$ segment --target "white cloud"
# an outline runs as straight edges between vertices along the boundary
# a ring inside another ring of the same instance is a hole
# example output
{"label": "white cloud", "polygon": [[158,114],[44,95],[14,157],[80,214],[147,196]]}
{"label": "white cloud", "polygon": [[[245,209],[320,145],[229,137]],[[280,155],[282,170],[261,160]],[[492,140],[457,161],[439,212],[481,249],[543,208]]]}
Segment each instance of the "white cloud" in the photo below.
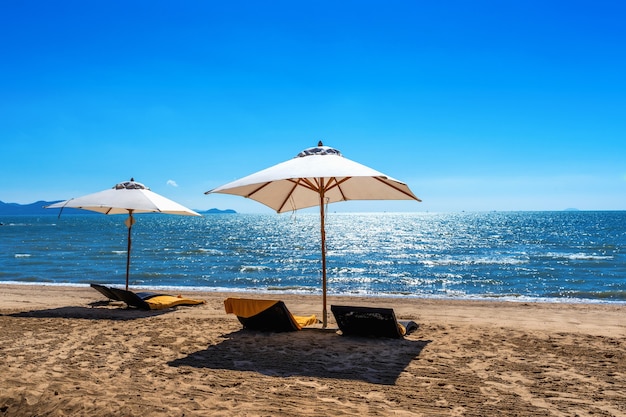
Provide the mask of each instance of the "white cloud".
{"label": "white cloud", "polygon": [[177,185],[176,181],[170,179],[170,180],[167,181],[167,185],[174,187],[178,187],[178,183]]}

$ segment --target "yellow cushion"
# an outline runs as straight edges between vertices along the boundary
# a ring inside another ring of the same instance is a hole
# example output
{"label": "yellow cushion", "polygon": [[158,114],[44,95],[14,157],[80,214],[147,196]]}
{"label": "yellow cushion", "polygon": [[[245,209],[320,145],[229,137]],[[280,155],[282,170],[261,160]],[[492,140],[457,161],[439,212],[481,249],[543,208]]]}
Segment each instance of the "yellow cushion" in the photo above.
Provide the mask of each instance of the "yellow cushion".
{"label": "yellow cushion", "polygon": [[317,319],[315,315],[307,316],[295,316],[291,315],[296,322],[300,328],[307,326],[312,325],[317,323]]}
{"label": "yellow cushion", "polygon": [[257,300],[251,299],[229,298],[224,301],[226,313],[231,313],[244,318],[248,318],[256,315],[278,303],[276,300]]}
{"label": "yellow cushion", "polygon": [[186,298],[179,296],[178,297],[169,295],[160,295],[144,300],[149,305],[151,310],[155,310],[168,308],[173,307],[179,305],[196,305],[206,303],[202,300],[197,300]]}

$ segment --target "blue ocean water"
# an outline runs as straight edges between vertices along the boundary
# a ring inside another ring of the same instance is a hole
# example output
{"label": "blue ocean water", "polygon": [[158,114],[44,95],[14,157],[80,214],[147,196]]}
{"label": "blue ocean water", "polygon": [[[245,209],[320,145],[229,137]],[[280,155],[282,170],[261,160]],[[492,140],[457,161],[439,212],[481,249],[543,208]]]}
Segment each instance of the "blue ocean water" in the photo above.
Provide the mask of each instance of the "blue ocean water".
{"label": "blue ocean water", "polygon": [[[328,214],[326,219],[328,294],[413,297],[476,298],[553,301],[626,302],[626,211],[599,212],[566,211],[562,212],[506,212],[446,214],[422,213]],[[292,214],[215,214],[200,218],[152,214],[138,215],[132,236],[130,284],[135,288],[179,288],[231,291],[321,293],[320,222],[318,214],[296,212]],[[125,281],[127,233],[123,215],[64,215],[59,218],[55,215],[2,217],[0,221],[0,282],[64,284],[86,284],[94,282],[121,286]]]}

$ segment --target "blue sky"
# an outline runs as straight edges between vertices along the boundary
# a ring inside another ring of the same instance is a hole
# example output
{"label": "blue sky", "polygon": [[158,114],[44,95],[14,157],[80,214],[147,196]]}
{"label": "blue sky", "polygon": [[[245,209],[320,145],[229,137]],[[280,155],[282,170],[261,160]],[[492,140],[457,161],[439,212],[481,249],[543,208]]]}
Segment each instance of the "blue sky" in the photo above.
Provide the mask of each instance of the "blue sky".
{"label": "blue sky", "polygon": [[258,203],[233,196],[202,194],[207,190],[292,157],[321,140],[352,159],[406,182],[423,202],[354,202],[333,204],[333,211],[416,211],[445,212],[499,210],[626,209],[626,3],[619,1],[269,1],[29,1],[7,0],[0,7],[0,139],[0,201],[23,203],[71,198],[102,190],[132,177],[164,195],[193,209],[233,208],[241,212],[272,212]]}

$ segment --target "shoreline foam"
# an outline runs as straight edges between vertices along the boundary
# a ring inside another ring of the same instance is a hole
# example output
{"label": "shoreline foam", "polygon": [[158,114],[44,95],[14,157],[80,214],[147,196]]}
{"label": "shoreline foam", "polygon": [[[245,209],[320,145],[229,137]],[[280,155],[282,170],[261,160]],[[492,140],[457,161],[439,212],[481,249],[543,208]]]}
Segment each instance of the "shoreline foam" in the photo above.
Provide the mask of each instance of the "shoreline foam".
{"label": "shoreline foam", "polygon": [[[558,297],[548,298],[511,295],[476,295],[472,294],[452,296],[447,295],[405,294],[378,293],[374,294],[358,293],[331,293],[327,295],[337,297],[371,298],[421,300],[462,301],[506,302],[519,303],[577,304],[622,305],[626,306],[626,300],[612,300],[604,298],[572,298]],[[301,291],[286,289],[278,287],[264,290],[256,288],[247,289],[243,288],[210,287],[192,286],[152,285],[130,285],[131,289],[147,291],[158,291],[204,293],[221,293],[228,294],[233,293],[265,295],[269,296],[298,295],[316,297],[321,297],[321,291],[317,290],[307,291]],[[0,281],[0,287],[4,285],[42,286],[57,287],[89,288],[91,284],[79,283],[67,283],[32,281]],[[124,287],[122,284],[105,283],[104,285]]]}

